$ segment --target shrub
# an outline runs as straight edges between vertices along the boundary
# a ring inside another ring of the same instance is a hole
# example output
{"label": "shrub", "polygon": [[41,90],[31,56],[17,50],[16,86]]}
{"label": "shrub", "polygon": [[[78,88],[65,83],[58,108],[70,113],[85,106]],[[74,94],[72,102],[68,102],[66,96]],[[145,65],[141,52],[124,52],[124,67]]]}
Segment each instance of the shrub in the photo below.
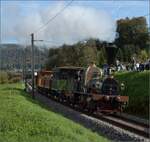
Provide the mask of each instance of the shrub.
{"label": "shrub", "polygon": [[1,71],[0,74],[0,84],[8,83],[8,76],[7,72],[5,72]]}
{"label": "shrub", "polygon": [[125,92],[124,93],[129,96],[129,104],[125,111],[128,113],[139,116],[145,118],[149,118],[149,85],[149,79],[150,71],[146,71],[142,72],[132,72],[118,73],[117,72],[116,77],[120,82],[124,82],[126,86]]}
{"label": "shrub", "polygon": [[19,77],[14,77],[10,79],[9,82],[10,83],[16,83],[20,81],[22,79]]}
{"label": "shrub", "polygon": [[7,72],[1,71],[0,74],[0,84],[9,83],[16,83],[20,81],[21,81],[21,75],[19,73],[11,72]]}

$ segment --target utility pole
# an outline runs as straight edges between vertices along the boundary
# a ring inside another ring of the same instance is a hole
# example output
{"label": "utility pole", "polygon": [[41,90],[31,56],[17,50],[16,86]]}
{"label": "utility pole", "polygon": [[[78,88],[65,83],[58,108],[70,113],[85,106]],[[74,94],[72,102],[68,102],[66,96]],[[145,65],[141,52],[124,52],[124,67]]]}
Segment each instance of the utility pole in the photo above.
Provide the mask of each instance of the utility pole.
{"label": "utility pole", "polygon": [[1,59],[0,64],[0,71],[2,71],[3,63],[2,50],[2,46],[0,46],[0,61]]}
{"label": "utility pole", "polygon": [[35,95],[34,88],[35,88],[34,81],[35,81],[34,76],[35,76],[34,71],[35,66],[34,59],[34,42],[36,41],[40,41],[41,42],[44,40],[35,40],[34,37],[34,33],[31,33],[31,50],[32,54],[31,52],[32,58],[31,56],[32,62],[32,72],[31,70],[32,74],[32,98],[35,99]]}
{"label": "utility pole", "polygon": [[27,89],[27,64],[26,61],[27,63],[26,59],[27,61],[26,52],[26,48],[28,47],[25,47],[24,52],[24,79],[25,85],[25,89]]}
{"label": "utility pole", "polygon": [[24,69],[25,65],[24,67],[25,63],[25,56],[24,49],[23,47],[22,54],[22,62],[21,60],[22,66],[21,64],[22,70],[22,80],[24,83],[25,70]]}
{"label": "utility pole", "polygon": [[32,32],[31,37],[31,48],[32,54],[31,52],[32,56],[31,59],[32,57],[32,98],[34,99],[35,98],[34,89],[34,34]]}

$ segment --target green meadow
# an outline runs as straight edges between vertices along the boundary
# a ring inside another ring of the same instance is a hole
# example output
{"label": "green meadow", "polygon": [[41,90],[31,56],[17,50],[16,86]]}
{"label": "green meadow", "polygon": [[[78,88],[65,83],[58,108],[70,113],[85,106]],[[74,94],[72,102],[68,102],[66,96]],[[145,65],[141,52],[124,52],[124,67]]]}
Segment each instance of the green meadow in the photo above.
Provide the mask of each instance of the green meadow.
{"label": "green meadow", "polygon": [[91,131],[92,130],[87,129],[80,125],[66,118],[61,115],[54,112],[53,112],[35,100],[32,100],[30,96],[23,91],[23,87],[21,83],[17,83],[19,84],[6,84],[0,85],[0,142],[104,142],[109,140],[103,137],[105,136],[101,136],[96,133]]}

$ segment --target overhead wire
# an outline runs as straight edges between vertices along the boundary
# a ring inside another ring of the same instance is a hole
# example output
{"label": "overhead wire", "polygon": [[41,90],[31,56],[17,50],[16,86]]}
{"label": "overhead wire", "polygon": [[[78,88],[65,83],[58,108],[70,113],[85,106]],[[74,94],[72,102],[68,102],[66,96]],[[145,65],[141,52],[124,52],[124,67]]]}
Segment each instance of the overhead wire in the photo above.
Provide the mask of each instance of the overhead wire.
{"label": "overhead wire", "polygon": [[[74,1],[72,0],[67,4],[58,12],[52,17],[43,25],[37,29],[34,33],[38,33],[40,31],[44,28],[52,21],[58,16],[70,5],[72,5],[70,4]],[[52,43],[58,43],[58,42],[46,40],[43,40],[43,42],[46,42],[49,43],[47,42]],[[116,11],[120,11],[121,6],[119,5],[117,5],[117,10]],[[149,16],[150,14],[150,13],[143,15],[143,17]],[[116,2],[114,0],[112,1]],[[118,13],[120,12],[116,12]],[[116,32],[115,30],[114,32]],[[113,12],[114,12],[114,11],[113,10]]]}
{"label": "overhead wire", "polygon": [[70,4],[74,1],[72,0],[66,5],[58,12],[52,17],[43,25],[37,29],[34,33],[38,33],[40,31],[45,27],[59,15],[70,5],[72,5]]}

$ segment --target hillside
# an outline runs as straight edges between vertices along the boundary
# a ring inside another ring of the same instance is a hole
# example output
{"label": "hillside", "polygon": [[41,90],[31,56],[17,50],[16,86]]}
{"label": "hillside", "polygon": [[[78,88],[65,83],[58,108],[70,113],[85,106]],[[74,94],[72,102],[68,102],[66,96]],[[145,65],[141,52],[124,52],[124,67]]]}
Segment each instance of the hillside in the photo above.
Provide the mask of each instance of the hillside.
{"label": "hillside", "polygon": [[55,142],[103,142],[108,141],[108,140],[101,136],[88,130],[81,126],[66,118],[47,109],[46,107],[39,103],[34,100],[34,102],[23,90],[21,84],[6,84],[0,86],[0,105],[1,103],[0,112],[0,141],[3,142],[5,141],[10,142],[48,142],[46,141]]}
{"label": "hillside", "polygon": [[149,117],[149,83],[150,71],[146,71],[142,72],[133,72],[117,73],[116,76],[119,81],[120,82],[124,82],[126,87],[124,93],[124,94],[129,96],[129,104],[126,110],[126,112],[148,119]]}
{"label": "hillside", "polygon": [[[25,62],[25,58],[26,60],[28,69],[29,68],[31,67],[31,47],[27,46],[29,47],[26,48],[21,45],[17,44],[0,44],[0,55],[1,69],[13,70],[17,69],[16,70],[22,69],[22,66]],[[48,54],[47,53],[48,49],[43,47],[41,48],[35,47],[35,68],[40,68],[38,67],[44,66],[45,63],[47,58],[46,58]]]}

